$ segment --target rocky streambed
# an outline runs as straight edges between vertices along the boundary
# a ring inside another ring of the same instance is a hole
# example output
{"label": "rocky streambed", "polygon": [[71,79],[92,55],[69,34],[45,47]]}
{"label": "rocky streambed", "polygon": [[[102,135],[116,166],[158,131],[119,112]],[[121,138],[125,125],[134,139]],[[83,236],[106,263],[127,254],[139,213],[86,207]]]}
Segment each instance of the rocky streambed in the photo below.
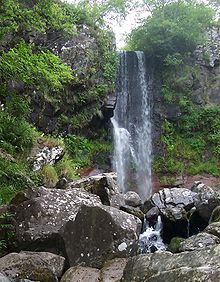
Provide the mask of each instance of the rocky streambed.
{"label": "rocky streambed", "polygon": [[[134,191],[123,195],[118,191],[116,183],[116,175],[112,173],[106,173],[70,182],[61,180],[55,188],[38,187],[27,190],[18,194],[8,206],[2,206],[0,211],[2,214],[9,213],[13,215],[10,221],[14,235],[9,248],[9,253],[0,258],[0,282],[19,281],[37,281],[48,282],[59,281],[63,282],[76,281],[94,282],[99,281],[107,282],[136,281],[220,281],[220,196],[216,190],[200,182],[195,182],[191,189],[181,188],[165,188],[154,194],[149,200],[142,204],[138,195]],[[143,229],[143,223],[145,214],[149,226],[155,226],[159,215],[163,226],[161,233],[162,240],[168,248],[162,252],[153,247],[154,253],[141,253],[139,241],[139,237]],[[2,232],[1,239],[8,234]]]}

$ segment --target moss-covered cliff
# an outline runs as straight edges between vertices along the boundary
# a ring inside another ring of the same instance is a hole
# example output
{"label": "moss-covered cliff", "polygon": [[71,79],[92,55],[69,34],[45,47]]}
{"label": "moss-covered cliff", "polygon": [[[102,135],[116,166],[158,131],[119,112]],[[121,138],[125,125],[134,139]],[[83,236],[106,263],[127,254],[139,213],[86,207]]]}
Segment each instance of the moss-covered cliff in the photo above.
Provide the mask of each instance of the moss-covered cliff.
{"label": "moss-covered cliff", "polygon": [[[53,183],[54,186],[61,175],[69,178],[76,177],[79,169],[84,166],[100,163],[105,164],[110,147],[107,134],[103,129],[103,116],[102,111],[105,101],[114,90],[114,85],[117,66],[117,59],[112,32],[104,26],[102,16],[85,4],[72,5],[59,0],[36,0],[32,1],[16,0],[3,0],[0,5],[0,101],[0,180],[1,184],[0,197],[0,202],[6,202],[19,190],[31,185]],[[63,146],[65,153],[61,162],[55,167],[47,165],[36,173],[30,172],[33,159],[33,154],[44,148],[50,153],[51,147]],[[27,158],[31,156],[31,158],[27,163]],[[96,126],[96,131],[92,127]],[[98,123],[97,127],[94,121]]]}

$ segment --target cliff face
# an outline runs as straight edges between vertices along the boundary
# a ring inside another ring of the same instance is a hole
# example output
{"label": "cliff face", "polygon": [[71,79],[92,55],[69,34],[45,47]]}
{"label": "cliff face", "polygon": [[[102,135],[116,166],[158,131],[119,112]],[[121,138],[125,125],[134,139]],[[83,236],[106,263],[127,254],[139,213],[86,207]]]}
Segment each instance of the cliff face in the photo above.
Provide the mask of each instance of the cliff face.
{"label": "cliff face", "polygon": [[[67,86],[62,92],[58,93],[51,91],[50,97],[46,97],[40,93],[35,93],[31,102],[32,106],[31,120],[38,128],[47,133],[57,131],[63,133],[77,132],[88,126],[93,118],[101,115],[101,111],[106,112],[105,103],[108,105],[108,96],[114,92],[114,72],[116,69],[116,56],[114,50],[114,46],[112,42],[112,33],[83,24],[77,26],[77,33],[61,42],[54,43],[53,52],[61,58],[63,62],[71,67],[77,80]],[[109,63],[112,64],[112,69],[110,74],[105,73]],[[111,58],[106,56],[110,54]]]}
{"label": "cliff face", "polygon": [[[176,69],[172,74],[169,82],[171,89],[183,96],[187,93],[187,97],[194,105],[203,107],[209,105],[214,105],[219,106],[220,104],[220,47],[220,30],[217,28],[212,28],[207,33],[208,40],[204,46],[198,46],[196,50],[194,59],[189,61],[188,65],[186,66],[187,70],[183,68]],[[153,123],[154,129],[153,133],[154,155],[160,155],[163,150],[163,145],[161,142],[162,131],[161,127],[165,119],[175,124],[178,123],[180,117],[185,114],[186,110],[181,104],[179,97],[172,97],[168,99],[163,94],[164,79],[166,74],[156,71],[154,75],[155,79],[153,105]]]}

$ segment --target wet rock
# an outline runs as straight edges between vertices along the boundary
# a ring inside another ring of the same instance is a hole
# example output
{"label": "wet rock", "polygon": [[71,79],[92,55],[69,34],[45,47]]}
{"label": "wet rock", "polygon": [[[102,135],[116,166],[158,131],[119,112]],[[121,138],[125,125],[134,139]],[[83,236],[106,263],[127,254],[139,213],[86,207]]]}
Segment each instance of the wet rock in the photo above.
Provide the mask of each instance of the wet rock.
{"label": "wet rock", "polygon": [[79,210],[82,205],[95,206],[101,205],[101,202],[98,196],[89,193],[82,189],[77,189],[77,188],[62,190],[54,189],[50,189],[42,187],[39,187],[35,189],[30,189],[25,192],[20,193],[13,201],[13,205],[9,208],[14,215],[15,239],[18,250],[19,249],[34,250],[44,250],[57,253],[65,253],[63,241],[58,231],[70,220],[74,220]]}
{"label": "wet rock", "polygon": [[99,281],[100,270],[95,268],[88,267],[76,266],[77,267],[73,267],[69,268],[63,276],[61,280],[61,282],[83,282],[99,282],[100,280]]}
{"label": "wet rock", "polygon": [[142,203],[140,196],[135,192],[133,191],[128,191],[125,195],[124,194],[125,204],[130,206],[135,207],[140,206]]}
{"label": "wet rock", "polygon": [[[28,279],[36,281],[45,282],[58,282],[58,279],[61,275],[63,271],[64,267],[65,258],[52,254],[44,252],[40,253],[34,252],[23,252],[21,253],[11,253],[1,258],[0,259],[0,272],[4,275],[11,279],[16,279],[17,282],[19,279]],[[24,280],[19,280],[20,281],[26,281]]]}
{"label": "wet rock", "polygon": [[184,188],[173,188],[169,189],[165,188],[154,194],[148,201],[144,203],[142,210],[146,210],[146,218],[151,225],[156,223],[158,215],[162,216],[163,227],[163,238],[165,243],[169,243],[172,237],[188,237],[188,231],[189,219],[191,211],[197,198],[197,193],[193,192],[188,189]]}
{"label": "wet rock", "polygon": [[220,222],[214,222],[210,224],[205,228],[204,232],[215,235],[216,236],[220,239]]}
{"label": "wet rock", "polygon": [[46,141],[39,139],[32,150],[31,155],[32,156],[27,159],[31,162],[33,171],[37,171],[41,169],[42,169],[43,166],[47,164],[52,165],[54,164],[63,157],[64,153],[64,149],[61,146],[57,145],[50,144]]}
{"label": "wet rock", "polygon": [[127,259],[125,258],[117,258],[106,262],[103,268],[101,269],[100,274],[100,282],[119,282],[122,277],[124,268],[125,268],[127,261]]}
{"label": "wet rock", "polygon": [[100,174],[93,176],[89,177],[80,179],[80,180],[69,183],[67,187],[70,188],[82,188],[91,193],[99,196],[101,200],[104,205],[108,205],[119,208],[120,206],[124,204],[124,200],[123,195],[119,193],[119,191],[117,187],[117,178],[116,173],[102,173],[104,174]]}
{"label": "wet rock", "polygon": [[129,259],[124,271],[123,277],[120,282],[142,282],[146,281],[151,282],[162,282],[166,281],[173,282],[181,281],[194,282],[204,282],[209,281],[216,282],[220,281],[220,244],[212,247],[193,251],[189,253],[190,252],[185,252],[177,254],[172,254],[168,252],[158,253],[143,255],[136,256]]}
{"label": "wet rock", "polygon": [[65,243],[65,247],[70,266],[79,265],[101,268],[105,261],[118,257],[124,257],[128,256],[133,244],[137,241],[141,227],[141,222],[138,218],[112,207],[104,206],[105,205],[93,207],[82,206],[77,215],[74,221],[69,221],[64,227],[61,232],[62,233],[62,237]]}
{"label": "wet rock", "polygon": [[190,237],[186,239],[182,242],[180,244],[179,250],[182,251],[192,251],[196,249],[203,248],[217,244],[219,244],[220,243],[220,239],[216,236],[212,234],[204,233],[206,232],[202,232],[198,234]]}
{"label": "wet rock", "polygon": [[218,193],[216,192],[210,187],[198,181],[199,182],[195,182],[192,188],[192,191],[196,192],[198,196],[195,202],[195,204],[197,211],[201,218],[202,218],[208,223],[209,220],[213,211],[216,207],[220,205],[220,197]]}
{"label": "wet rock", "polygon": [[146,219],[151,222],[156,222],[158,217],[160,213],[159,209],[157,208],[159,207],[152,207],[146,214]]}

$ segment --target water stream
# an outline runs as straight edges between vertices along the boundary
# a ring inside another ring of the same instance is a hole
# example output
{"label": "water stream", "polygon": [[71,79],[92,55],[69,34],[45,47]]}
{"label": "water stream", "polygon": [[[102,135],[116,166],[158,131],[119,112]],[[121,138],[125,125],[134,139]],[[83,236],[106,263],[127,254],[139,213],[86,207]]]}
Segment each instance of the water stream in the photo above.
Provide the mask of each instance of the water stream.
{"label": "water stream", "polygon": [[114,159],[113,164],[117,174],[119,188],[123,193],[132,190],[138,193],[143,201],[149,198],[152,192],[151,183],[151,117],[150,103],[151,99],[151,89],[152,79],[146,68],[146,63],[144,53],[139,51],[135,52],[120,52],[120,65],[117,86],[117,101],[112,122],[114,130]]}
{"label": "water stream", "polygon": [[166,246],[163,242],[161,235],[162,225],[161,217],[159,215],[155,226],[154,227],[150,227],[147,221],[145,220],[143,228],[143,232],[140,234],[139,241],[140,248],[142,253],[153,252],[158,251],[162,251],[166,250]]}

